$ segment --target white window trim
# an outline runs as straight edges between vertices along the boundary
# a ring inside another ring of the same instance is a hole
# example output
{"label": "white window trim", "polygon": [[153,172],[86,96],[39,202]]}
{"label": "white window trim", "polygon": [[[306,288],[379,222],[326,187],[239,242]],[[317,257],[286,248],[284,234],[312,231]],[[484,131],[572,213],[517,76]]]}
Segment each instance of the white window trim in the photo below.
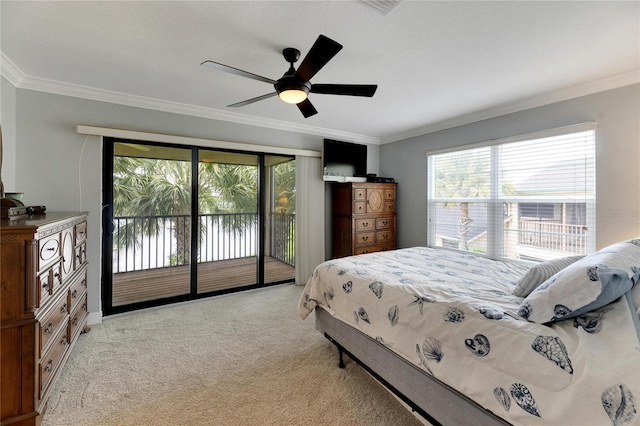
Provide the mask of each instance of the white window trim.
{"label": "white window trim", "polygon": [[[588,131],[595,131],[598,123],[592,121],[539,131],[502,138],[467,144],[446,148],[426,151],[427,163],[427,246],[456,251],[445,247],[436,246],[435,224],[431,221],[435,214],[436,203],[428,201],[434,199],[433,186],[428,183],[434,179],[433,156],[453,152],[459,152],[467,150],[538,139],[546,138]],[[491,167],[492,176],[490,192],[491,196],[487,198],[476,198],[467,200],[473,202],[486,202],[489,209],[487,227],[489,231],[500,229],[502,225],[495,213],[495,209],[499,208],[499,197],[493,198],[501,186],[497,184],[499,179],[494,178],[499,175],[498,169]],[[475,253],[480,256],[501,260],[517,260],[499,256],[502,251],[503,240],[499,238],[494,243],[487,245],[487,254]],[[587,253],[595,252],[595,231],[593,237],[588,240]],[[591,229],[595,230],[596,218],[594,214],[589,217],[586,225]],[[456,199],[442,198],[437,201],[446,201],[459,202],[466,199],[454,198]],[[499,150],[492,149],[491,154],[493,163]],[[541,202],[557,202],[558,200],[542,198],[537,200]],[[572,201],[575,197],[563,197],[562,200]],[[595,198],[592,207],[595,212]],[[518,201],[518,198],[508,199]],[[594,197],[596,192],[594,186]],[[597,136],[595,142],[597,146]]]}
{"label": "white window trim", "polygon": [[508,137],[477,142],[446,148],[426,151],[426,156],[441,154],[450,152],[454,152],[466,150],[515,142],[558,136],[565,134],[574,133],[585,131],[596,130],[597,126],[597,122],[585,122],[577,124],[518,135]]}

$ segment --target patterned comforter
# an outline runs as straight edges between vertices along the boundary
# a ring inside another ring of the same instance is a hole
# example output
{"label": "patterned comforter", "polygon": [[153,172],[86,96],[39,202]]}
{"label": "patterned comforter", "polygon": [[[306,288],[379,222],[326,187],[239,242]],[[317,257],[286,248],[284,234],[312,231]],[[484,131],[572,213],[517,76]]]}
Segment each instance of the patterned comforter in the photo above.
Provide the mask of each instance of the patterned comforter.
{"label": "patterned comforter", "polygon": [[511,294],[518,280],[526,271],[528,266],[513,262],[494,261],[470,254],[427,248],[411,248],[332,260],[319,265],[305,287],[298,309],[304,319],[319,305],[336,317],[385,345],[401,356],[509,422],[518,425],[615,425],[638,424],[636,396],[640,394],[640,346],[632,315],[637,315],[624,297],[604,307],[581,316],[547,325],[532,323],[519,316],[518,309],[523,299]]}

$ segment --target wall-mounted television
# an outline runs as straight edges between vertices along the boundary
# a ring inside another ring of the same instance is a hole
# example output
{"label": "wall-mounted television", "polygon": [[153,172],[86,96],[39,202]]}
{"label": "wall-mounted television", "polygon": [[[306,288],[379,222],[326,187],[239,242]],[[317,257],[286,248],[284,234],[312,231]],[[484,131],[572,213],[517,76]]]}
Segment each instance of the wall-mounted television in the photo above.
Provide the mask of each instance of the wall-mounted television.
{"label": "wall-mounted television", "polygon": [[339,141],[328,139],[324,139],[323,150],[323,179],[327,181],[352,181],[358,178],[366,180],[367,168],[367,146],[365,145]]}

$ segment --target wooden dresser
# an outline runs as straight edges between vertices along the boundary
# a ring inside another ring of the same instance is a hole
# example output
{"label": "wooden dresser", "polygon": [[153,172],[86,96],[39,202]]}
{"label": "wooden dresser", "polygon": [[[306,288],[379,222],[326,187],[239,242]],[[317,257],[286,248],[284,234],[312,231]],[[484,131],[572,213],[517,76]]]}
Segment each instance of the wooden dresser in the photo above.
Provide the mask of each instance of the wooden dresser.
{"label": "wooden dresser", "polygon": [[334,183],[332,190],[332,258],[396,249],[396,183]]}
{"label": "wooden dresser", "polygon": [[87,212],[49,212],[24,219],[9,221],[3,219],[0,223],[0,363],[0,413],[1,425],[34,425],[40,422],[50,392],[79,335],[86,327],[87,315],[87,263],[86,256]]}

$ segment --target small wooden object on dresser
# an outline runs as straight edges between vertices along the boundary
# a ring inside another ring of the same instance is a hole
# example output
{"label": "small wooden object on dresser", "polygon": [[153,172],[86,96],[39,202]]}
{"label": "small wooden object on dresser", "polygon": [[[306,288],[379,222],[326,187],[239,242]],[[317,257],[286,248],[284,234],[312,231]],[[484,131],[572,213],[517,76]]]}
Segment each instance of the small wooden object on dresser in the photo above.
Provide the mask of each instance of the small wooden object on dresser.
{"label": "small wooden object on dresser", "polygon": [[337,258],[352,255],[395,249],[396,245],[396,183],[334,183],[332,190],[332,258]]}
{"label": "small wooden object on dresser", "polygon": [[37,425],[46,406],[48,396],[78,337],[87,325],[87,263],[86,256],[87,212],[73,212],[63,213],[49,212],[45,214],[32,215],[27,219],[9,221],[4,219],[0,223],[0,342],[0,419],[2,425]]}

